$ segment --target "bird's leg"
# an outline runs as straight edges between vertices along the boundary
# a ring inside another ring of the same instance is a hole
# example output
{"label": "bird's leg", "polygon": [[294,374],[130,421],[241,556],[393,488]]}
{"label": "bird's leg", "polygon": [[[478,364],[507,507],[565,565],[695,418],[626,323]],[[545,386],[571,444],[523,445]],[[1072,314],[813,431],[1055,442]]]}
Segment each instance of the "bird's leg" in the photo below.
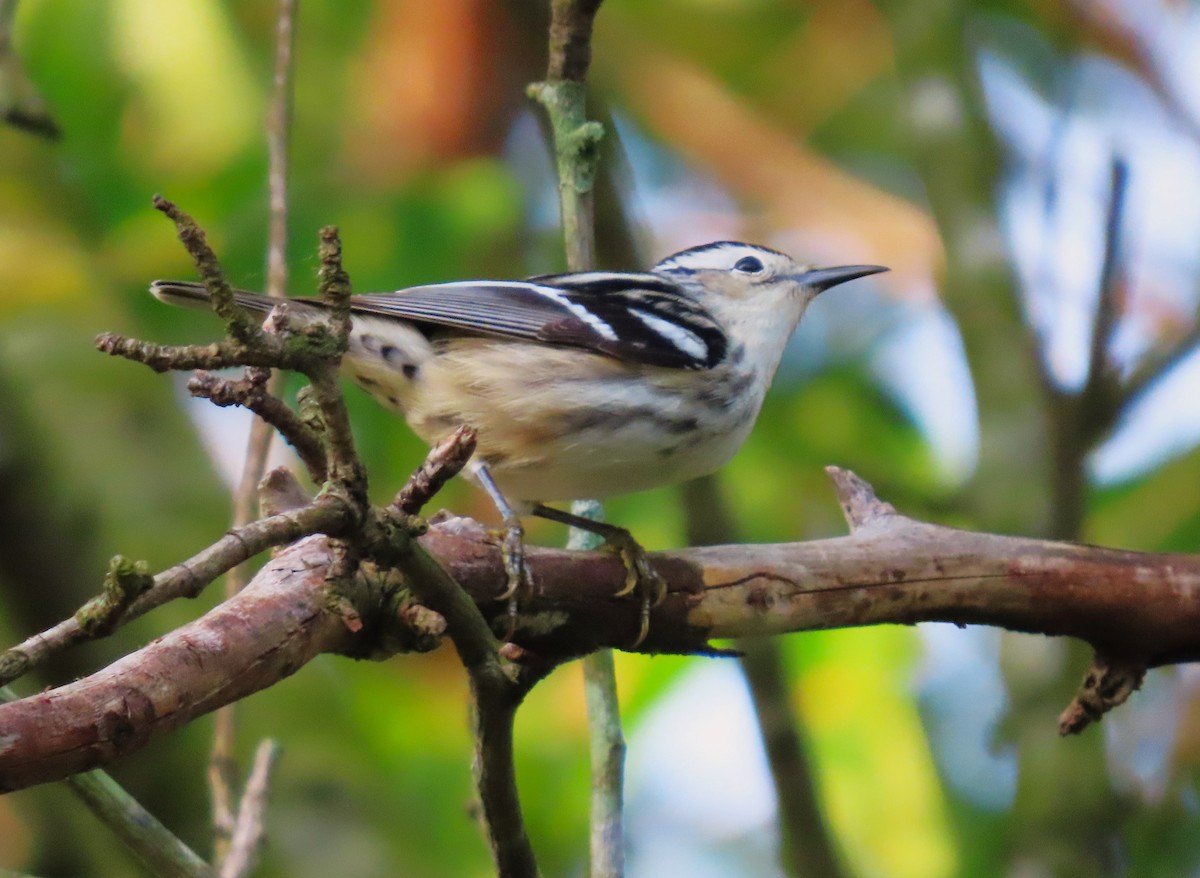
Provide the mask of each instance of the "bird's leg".
{"label": "bird's leg", "polygon": [[667,592],[666,583],[648,563],[645,550],[626,529],[605,522],[601,522],[541,504],[537,504],[531,509],[531,514],[597,534],[605,540],[606,546],[618,554],[626,569],[625,585],[615,596],[622,597],[637,591],[641,599],[640,627],[638,635],[632,646],[639,646],[648,634],[650,610],[658,605],[665,599]]}
{"label": "bird's leg", "polygon": [[485,463],[473,460],[470,467],[477,480],[487,493],[502,517],[505,532],[500,544],[507,581],[504,591],[498,596],[498,600],[507,602],[508,627],[504,640],[510,638],[516,626],[517,608],[517,595],[523,585],[532,591],[532,582],[525,562],[524,549],[524,532],[519,517],[495,483]]}

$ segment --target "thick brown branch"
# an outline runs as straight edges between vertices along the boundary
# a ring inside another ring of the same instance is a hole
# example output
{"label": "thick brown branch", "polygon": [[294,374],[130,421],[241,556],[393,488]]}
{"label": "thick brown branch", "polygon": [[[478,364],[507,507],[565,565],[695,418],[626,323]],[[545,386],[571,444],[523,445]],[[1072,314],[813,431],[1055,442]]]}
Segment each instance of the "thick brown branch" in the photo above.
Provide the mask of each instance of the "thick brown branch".
{"label": "thick brown branch", "polygon": [[[918,522],[896,513],[864,515],[878,503],[866,484],[838,471],[851,513],[862,519],[847,537],[791,544],[718,546],[655,554],[651,561],[670,587],[669,597],[656,611],[643,651],[705,652],[709,639],[839,627],[931,621],[988,625],[1086,640],[1110,667],[1133,669],[1200,659],[1200,556],[1144,554],[1083,545],[982,534]],[[328,540],[313,536],[279,556],[242,594],[197,621],[84,680],[0,708],[0,789],[41,782],[112,760],[168,729],[285,677],[320,651],[425,649],[429,636],[396,637],[396,622],[413,614],[353,599],[365,626],[353,636],[327,598]],[[638,628],[638,601],[612,598],[626,576],[620,560],[604,553],[531,549],[528,560],[536,587],[524,607],[508,656],[532,669],[532,678],[558,660],[603,646],[622,647]],[[480,524],[453,518],[433,526],[419,542],[435,557],[413,550],[404,566],[410,581],[447,572],[459,582],[489,621],[502,621],[506,606],[495,598],[507,581],[499,551]],[[1101,674],[1094,688],[1110,706],[1130,688]],[[494,654],[482,647],[467,661],[496,669]]]}

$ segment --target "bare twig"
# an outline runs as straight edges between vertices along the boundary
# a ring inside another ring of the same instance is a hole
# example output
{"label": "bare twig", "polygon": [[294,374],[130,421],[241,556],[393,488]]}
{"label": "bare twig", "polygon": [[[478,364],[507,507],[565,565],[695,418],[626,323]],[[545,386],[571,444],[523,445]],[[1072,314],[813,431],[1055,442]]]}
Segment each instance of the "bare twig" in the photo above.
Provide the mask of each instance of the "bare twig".
{"label": "bare twig", "polygon": [[743,653],[740,661],[748,683],[763,744],[774,783],[778,805],[778,823],[781,843],[780,864],[794,878],[817,875],[837,878],[847,873],[837,859],[835,843],[821,809],[812,767],[801,734],[804,730],[791,704],[792,694],[785,672],[781,644],[772,638],[741,638],[736,643]]}
{"label": "bare twig", "polygon": [[1086,457],[1095,444],[1111,427],[1121,411],[1123,401],[1117,374],[1110,360],[1112,340],[1121,308],[1119,266],[1127,173],[1127,163],[1115,157],[1111,165],[1109,202],[1105,227],[1105,242],[1096,309],[1091,330],[1088,372],[1083,386],[1077,390],[1063,388],[1046,374],[1043,386],[1049,430],[1051,513],[1048,535],[1060,539],[1078,539],[1082,528],[1087,496]]}
{"label": "bare twig", "polygon": [[1152,386],[1187,358],[1200,350],[1200,320],[1199,320],[1163,354],[1149,357],[1137,368],[1125,383],[1122,392],[1124,400],[1124,408],[1127,409],[1144,396]]}
{"label": "bare twig", "polygon": [[601,649],[583,658],[584,685],[588,720],[591,781],[590,850],[590,875],[617,878],[624,874],[623,782],[626,745],[621,724],[612,649]]}
{"label": "bare twig", "polygon": [[241,878],[250,874],[256,865],[265,837],[265,816],[271,776],[280,752],[279,744],[270,738],[259,743],[245,790],[241,800],[228,852],[221,864],[220,878]]}
{"label": "bare twig", "polygon": [[282,298],[286,293],[287,273],[288,178],[293,97],[293,57],[295,34],[296,0],[279,0],[276,24],[276,42],[272,89],[266,124],[268,159],[269,218],[266,295]]}
{"label": "bare twig", "polygon": [[564,242],[568,271],[583,271],[593,267],[595,238],[592,191],[596,176],[600,141],[604,133],[603,126],[585,117],[585,79],[590,60],[590,41],[593,22],[602,0],[553,0],[551,6],[550,57],[546,81],[530,84],[526,93],[544,107],[551,124],[554,140]]}
{"label": "bare twig", "polygon": [[[513,760],[513,722],[517,707],[534,683],[555,666],[552,662],[522,667],[500,654],[488,623],[477,604],[434,558],[410,541],[396,541],[389,532],[389,525],[396,516],[402,517],[400,498],[416,496],[419,487],[412,483],[379,518],[379,531],[368,549],[376,560],[398,570],[418,600],[441,616],[469,677],[474,707],[472,719],[476,750],[475,768],[476,782],[492,852],[500,875],[516,878],[533,878],[539,873],[521,813]],[[444,466],[460,465],[464,444],[454,437],[434,448],[413,481]],[[492,604],[499,587],[487,599]]]}
{"label": "bare twig", "polygon": [[552,0],[549,33],[549,55],[547,79],[568,81],[585,82],[591,58],[591,41],[594,19],[603,0]]}
{"label": "bare twig", "polygon": [[206,779],[208,784],[213,834],[213,857],[216,863],[223,863],[229,852],[236,819],[234,808],[237,796],[238,765],[234,752],[236,741],[236,701],[221,706],[215,713],[213,742],[206,769]]}
{"label": "bare twig", "polygon": [[[295,0],[280,0],[277,16],[276,49],[272,92],[267,118],[269,217],[267,260],[267,296],[283,299],[287,281],[287,169],[292,97],[292,60]],[[258,487],[266,468],[275,428],[288,437],[296,437],[295,445],[314,479],[325,474],[324,456],[316,439],[278,398],[283,386],[282,374],[251,367],[245,373],[246,397],[258,403],[250,408],[261,416],[252,420],[242,472],[233,496],[232,527],[244,526],[255,518]],[[237,779],[235,705],[223,706],[217,714],[208,771],[212,805],[216,862],[222,864],[222,874],[242,874],[236,868],[231,872],[223,868],[232,846],[236,818],[233,812]],[[232,597],[246,585],[250,574],[244,563],[230,571],[225,580],[226,597]],[[248,852],[243,852],[242,871],[249,870]]]}
{"label": "bare twig", "polygon": [[338,369],[341,358],[347,348],[351,325],[350,310],[351,287],[349,278],[341,263],[342,246],[337,229],[331,225],[320,229],[318,250],[321,263],[319,289],[320,297],[329,307],[330,350],[323,367],[305,370],[311,382],[314,397],[322,418],[331,478],[351,492],[356,501],[366,505],[366,477],[354,447],[352,431],[338,379]]}
{"label": "bare twig", "polygon": [[[264,423],[274,428],[297,453],[315,484],[321,484],[326,478],[324,452],[320,436],[274,393],[269,385],[274,383],[274,377],[269,383],[257,379],[263,373],[251,366],[243,378],[234,380],[220,378],[202,369],[188,382],[188,390],[192,395],[208,399],[218,406],[242,406],[257,415],[262,421],[255,420],[255,424]],[[252,431],[252,440],[258,434]]]}
{"label": "bare twig", "polygon": [[232,339],[243,344],[259,339],[261,331],[253,319],[235,304],[232,290],[216,257],[208,243],[204,232],[189,215],[159,193],[153,197],[153,206],[175,223],[179,239],[193,260],[208,292],[213,311],[223,320]]}
{"label": "bare twig", "polygon": [[471,689],[474,701],[473,730],[476,743],[474,770],[492,850],[498,873],[506,878],[536,878],[539,874],[534,853],[525,828],[517,790],[513,757],[513,732],[515,712],[528,688],[517,686],[514,678],[500,672],[501,664],[495,664],[471,675]]}
{"label": "bare twig", "polygon": [[214,871],[181,840],[171,832],[104,771],[92,770],[67,777],[65,783],[104,824],[115,835],[147,866],[153,875],[168,878],[212,878]]}
{"label": "bare twig", "polygon": [[1121,253],[1121,236],[1128,177],[1128,164],[1122,158],[1113,158],[1110,171],[1110,194],[1106,220],[1103,256],[1096,313],[1093,323],[1087,380],[1081,392],[1085,399],[1094,401],[1085,406],[1085,412],[1093,417],[1095,423],[1084,424],[1089,434],[1089,439],[1093,439],[1109,426],[1117,410],[1112,403],[1116,396],[1116,377],[1109,360],[1114,332],[1120,308],[1119,260]]}
{"label": "bare twig", "polygon": [[462,425],[434,446],[425,460],[393,500],[392,508],[407,516],[417,515],[436,493],[467,464],[476,447],[476,432],[468,426]]}
{"label": "bare twig", "polygon": [[[589,847],[590,851],[589,874],[603,878],[620,878],[624,873],[624,852],[623,790],[626,747],[621,722],[615,665],[611,649],[605,648],[589,653],[582,658],[585,700],[587,712],[591,782]],[[603,542],[599,535],[577,528],[570,528],[567,549],[583,551],[595,550]],[[572,513],[594,520],[603,520],[603,507],[597,500],[573,501],[571,508]]]}
{"label": "bare twig", "polygon": [[[241,562],[266,549],[294,541],[313,532],[337,533],[344,529],[348,521],[347,511],[335,496],[326,495],[303,509],[287,511],[229,532],[219,540],[188,560],[156,575],[152,586],[134,600],[116,621],[124,624],[167,602],[183,597],[195,597],[213,580]],[[75,616],[29,638],[0,654],[0,685],[11,682],[63,649],[90,639],[94,636]]]}
{"label": "bare twig", "polygon": [[1100,720],[1105,713],[1124,703],[1133,692],[1140,688],[1146,672],[1146,664],[1136,661],[1107,659],[1097,652],[1077,694],[1059,718],[1060,735],[1077,734],[1092,723]]}
{"label": "bare twig", "polygon": [[252,348],[227,340],[206,345],[167,346],[124,336],[106,331],[98,335],[93,344],[103,353],[141,363],[158,372],[225,368],[243,366],[280,367],[299,371],[306,360],[304,352],[289,349],[270,337],[260,341]]}

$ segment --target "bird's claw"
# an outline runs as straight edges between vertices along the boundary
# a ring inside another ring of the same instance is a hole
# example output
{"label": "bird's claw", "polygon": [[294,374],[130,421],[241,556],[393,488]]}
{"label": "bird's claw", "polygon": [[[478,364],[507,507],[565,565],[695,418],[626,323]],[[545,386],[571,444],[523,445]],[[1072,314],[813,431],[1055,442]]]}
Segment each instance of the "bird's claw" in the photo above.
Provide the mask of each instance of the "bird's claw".
{"label": "bird's claw", "polygon": [[498,601],[506,602],[506,626],[503,633],[499,635],[501,640],[508,641],[515,632],[518,619],[519,601],[522,593],[531,594],[534,588],[531,574],[525,560],[524,533],[519,521],[512,521],[495,534],[501,550],[502,560],[506,576],[506,587],[497,597]]}
{"label": "bird's claw", "polygon": [[506,587],[497,599],[501,601],[513,601],[523,584],[527,584],[528,576],[524,553],[524,532],[518,521],[506,525],[500,543],[503,563],[507,579]]}
{"label": "bird's claw", "polygon": [[626,571],[625,584],[614,596],[624,597],[637,592],[641,600],[639,632],[630,648],[637,648],[648,635],[651,609],[661,604],[667,595],[667,584],[648,562],[645,549],[624,529],[614,528],[606,536],[606,546],[620,557]]}

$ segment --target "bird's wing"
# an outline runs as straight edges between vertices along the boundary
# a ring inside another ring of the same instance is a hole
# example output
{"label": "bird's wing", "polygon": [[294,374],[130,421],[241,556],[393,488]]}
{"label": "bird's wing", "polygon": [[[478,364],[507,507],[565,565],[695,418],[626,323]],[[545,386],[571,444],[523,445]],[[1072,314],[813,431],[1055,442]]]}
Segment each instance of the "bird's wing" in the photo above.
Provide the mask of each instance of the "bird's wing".
{"label": "bird's wing", "polygon": [[637,275],[594,272],[536,277],[525,281],[474,281],[412,287],[392,293],[353,296],[352,309],[359,313],[399,317],[420,324],[445,327],[497,337],[531,340],[595,351],[621,360],[670,368],[701,369],[714,367],[725,356],[725,334],[712,316],[671,281],[655,274]]}

